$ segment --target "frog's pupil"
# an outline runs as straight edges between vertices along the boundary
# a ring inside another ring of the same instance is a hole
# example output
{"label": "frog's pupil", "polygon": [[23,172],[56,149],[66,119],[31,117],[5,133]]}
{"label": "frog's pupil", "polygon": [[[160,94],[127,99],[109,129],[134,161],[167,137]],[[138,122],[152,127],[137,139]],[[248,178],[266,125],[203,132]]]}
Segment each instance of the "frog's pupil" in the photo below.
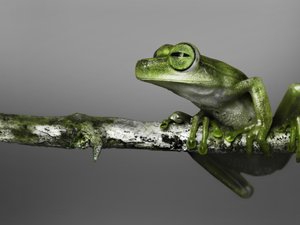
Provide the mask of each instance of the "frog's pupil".
{"label": "frog's pupil", "polygon": [[189,55],[185,53],[181,52],[175,52],[170,54],[172,55],[170,56],[175,57],[189,57]]}

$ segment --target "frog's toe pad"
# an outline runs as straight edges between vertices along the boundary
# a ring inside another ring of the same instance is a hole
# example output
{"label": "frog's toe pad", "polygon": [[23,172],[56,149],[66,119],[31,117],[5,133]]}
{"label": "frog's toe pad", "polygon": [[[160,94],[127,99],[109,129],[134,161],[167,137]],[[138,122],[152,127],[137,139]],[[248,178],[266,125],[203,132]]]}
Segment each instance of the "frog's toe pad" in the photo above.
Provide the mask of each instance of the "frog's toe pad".
{"label": "frog's toe pad", "polygon": [[191,138],[188,138],[187,142],[186,143],[187,149],[192,150],[196,148],[197,144],[196,140]]}
{"label": "frog's toe pad", "polygon": [[198,148],[198,151],[200,155],[206,155],[208,151],[208,148],[206,143],[201,143]]}
{"label": "frog's toe pad", "polygon": [[160,125],[160,128],[163,130],[167,130],[168,129],[171,122],[171,120],[169,119],[165,119],[167,120],[163,120]]}
{"label": "frog's toe pad", "polygon": [[296,146],[295,145],[296,152],[296,160],[299,164],[300,160],[300,116],[297,116],[296,119],[297,128],[296,131],[297,129]]}
{"label": "frog's toe pad", "polygon": [[212,135],[214,136],[212,137],[218,138],[222,138],[223,134],[224,133],[220,130],[213,130]]}
{"label": "frog's toe pad", "polygon": [[237,132],[231,131],[230,132],[226,132],[224,136],[224,139],[228,142],[230,143],[233,142],[238,134]]}

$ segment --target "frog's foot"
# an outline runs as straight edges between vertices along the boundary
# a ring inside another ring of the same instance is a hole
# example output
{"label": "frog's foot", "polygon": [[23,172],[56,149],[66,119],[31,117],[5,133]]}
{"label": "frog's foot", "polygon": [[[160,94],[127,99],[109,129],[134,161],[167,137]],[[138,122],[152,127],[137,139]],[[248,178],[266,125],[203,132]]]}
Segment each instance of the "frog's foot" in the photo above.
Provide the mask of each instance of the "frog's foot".
{"label": "frog's foot", "polygon": [[[210,132],[212,136],[216,138],[220,138],[223,137],[223,132],[219,127],[215,121],[208,118],[209,117],[204,117],[202,123],[203,124],[202,131],[202,138],[199,145],[198,146],[198,153],[202,155],[206,155],[208,151],[207,140]],[[211,130],[209,129],[210,127],[211,129]]]}
{"label": "frog's foot", "polygon": [[[200,123],[202,123],[202,138],[199,144],[197,149],[199,154],[203,155],[207,154],[208,149],[207,145],[207,141],[209,134],[209,127],[211,127],[211,133],[214,137],[219,138],[223,137],[223,133],[222,131],[219,127],[216,121],[212,120],[210,120],[207,116],[203,116],[203,114],[199,113],[192,117],[192,123],[190,132],[189,137],[187,141],[187,148],[190,150],[194,149],[197,147],[196,134],[198,130]],[[199,121],[202,120],[201,122]]]}
{"label": "frog's foot", "polygon": [[[253,149],[253,142],[256,141],[256,142],[259,146],[261,151],[267,156],[269,157],[271,154],[269,145],[266,139],[267,138],[268,130],[268,129],[260,124],[258,124],[253,127],[250,130],[247,134],[246,139],[246,150],[249,156],[250,154],[251,156]],[[245,128],[246,130],[248,129],[246,128]]]}
{"label": "frog's foot", "polygon": [[296,158],[297,162],[300,162],[300,83],[295,83],[290,85],[281,102],[277,110],[273,119],[273,127],[284,128],[290,127],[290,141],[288,145],[288,150],[291,152],[296,152]]}
{"label": "frog's foot", "polygon": [[270,149],[268,144],[266,140],[267,132],[264,130],[268,130],[262,128],[261,125],[255,125],[257,126],[252,126],[237,130],[226,131],[224,137],[225,140],[230,143],[234,141],[238,135],[240,135],[246,132],[247,132],[246,141],[246,152],[250,155],[252,154],[253,148],[253,143],[255,140],[260,147],[263,152],[268,156],[270,155]]}
{"label": "frog's foot", "polygon": [[186,145],[187,145],[187,149],[192,150],[196,148],[197,144],[196,138],[196,134],[198,130],[200,123],[200,118],[203,116],[199,113],[192,117],[191,122],[191,127],[188,139]]}
{"label": "frog's foot", "polygon": [[213,137],[214,136],[216,138],[222,138],[224,134],[224,133],[220,128],[216,121],[214,120],[210,120],[211,133]]}
{"label": "frog's foot", "polygon": [[190,122],[191,118],[191,116],[185,113],[180,111],[175,111],[177,112],[172,113],[169,117],[161,122],[160,127],[163,130],[167,130],[172,123],[181,124],[186,122]]}
{"label": "frog's foot", "polygon": [[206,155],[208,150],[207,143],[208,136],[209,132],[209,123],[210,121],[208,117],[204,116],[202,122],[202,138],[199,145],[198,146],[198,153],[202,155]]}
{"label": "frog's foot", "polygon": [[288,145],[288,151],[291,152],[295,152],[296,154],[296,160],[299,164],[300,160],[300,116],[298,116],[290,122],[290,141]]}
{"label": "frog's foot", "polygon": [[232,143],[236,138],[236,137],[244,132],[244,129],[239,129],[241,130],[234,130],[226,131],[224,137],[224,138],[227,142]]}
{"label": "frog's foot", "polygon": [[300,162],[300,116],[297,116],[296,118],[297,134],[297,140],[296,155],[296,161],[299,162]]}

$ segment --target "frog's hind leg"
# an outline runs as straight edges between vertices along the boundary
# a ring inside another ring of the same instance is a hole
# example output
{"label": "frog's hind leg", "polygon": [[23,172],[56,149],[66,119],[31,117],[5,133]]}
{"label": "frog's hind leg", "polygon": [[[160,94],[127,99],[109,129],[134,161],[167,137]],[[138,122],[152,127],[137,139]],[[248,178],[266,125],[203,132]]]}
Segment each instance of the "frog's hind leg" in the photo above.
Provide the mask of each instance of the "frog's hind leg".
{"label": "frog's hind leg", "polygon": [[296,152],[296,158],[297,162],[300,162],[300,83],[296,84],[291,84],[288,89],[281,102],[277,110],[273,119],[273,127],[284,128],[290,127],[290,141],[287,149],[291,152]]}
{"label": "frog's hind leg", "polygon": [[193,159],[203,167],[211,174],[229,188],[241,197],[244,198],[250,198],[253,193],[253,188],[247,181],[240,173],[229,168],[224,165],[216,159],[209,155],[201,155],[197,152],[189,152],[189,153]]}

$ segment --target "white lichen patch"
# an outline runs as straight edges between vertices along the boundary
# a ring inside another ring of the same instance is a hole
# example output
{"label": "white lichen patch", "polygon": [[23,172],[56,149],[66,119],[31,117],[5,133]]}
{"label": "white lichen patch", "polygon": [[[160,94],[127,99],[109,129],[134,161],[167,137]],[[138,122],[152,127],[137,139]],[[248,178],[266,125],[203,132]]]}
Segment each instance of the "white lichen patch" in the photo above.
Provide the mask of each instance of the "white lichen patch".
{"label": "white lichen patch", "polygon": [[137,147],[146,148],[150,148],[154,146],[158,146],[162,148],[166,148],[170,147],[170,144],[163,142],[161,137],[161,133],[159,130],[159,123],[151,123],[134,121],[130,121],[121,119],[117,119],[114,123],[104,125],[104,130],[105,128],[107,138],[113,139],[121,141],[125,143],[134,143]]}
{"label": "white lichen patch", "polygon": [[230,147],[231,146],[231,142],[228,142],[228,141],[224,139],[224,144],[226,147]]}
{"label": "white lichen patch", "polygon": [[32,129],[32,133],[42,137],[48,136],[53,137],[57,137],[61,136],[62,132],[66,132],[66,129],[60,126],[56,125],[55,126],[49,125],[37,125],[30,128]]}
{"label": "white lichen patch", "polygon": [[5,121],[1,121],[0,119],[0,141],[4,142],[8,142],[14,140],[15,137],[12,132],[12,129],[16,129],[17,127],[17,125],[13,123],[9,123]]}
{"label": "white lichen patch", "polygon": [[1,129],[0,136],[0,141],[5,142],[7,142],[14,139],[14,135],[12,133],[10,129]]}
{"label": "white lichen patch", "polygon": [[[189,135],[189,125],[183,124],[179,126],[174,124],[170,125],[167,131],[161,131],[159,122],[146,122],[134,121],[122,119],[115,119],[114,123],[104,125],[104,129],[106,133],[107,138],[121,141],[125,143],[129,143],[134,144],[137,148],[155,149],[160,148],[173,149],[187,151],[185,143]],[[201,139],[201,132],[198,131],[197,138]],[[184,142],[176,146],[176,140]],[[182,146],[179,149],[178,146]]]}

